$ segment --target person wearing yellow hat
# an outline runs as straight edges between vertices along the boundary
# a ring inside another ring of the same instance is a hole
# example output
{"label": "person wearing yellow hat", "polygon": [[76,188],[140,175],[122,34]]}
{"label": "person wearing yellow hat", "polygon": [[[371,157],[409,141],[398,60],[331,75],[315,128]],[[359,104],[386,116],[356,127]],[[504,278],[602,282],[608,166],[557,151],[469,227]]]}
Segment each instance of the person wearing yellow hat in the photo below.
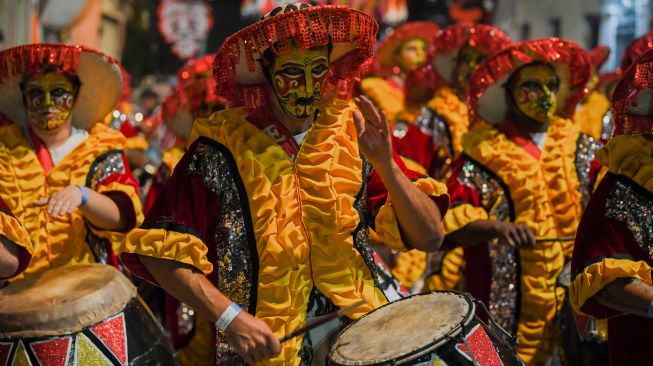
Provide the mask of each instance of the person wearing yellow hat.
{"label": "person wearing yellow hat", "polygon": [[487,304],[492,318],[518,338],[517,352],[528,365],[544,365],[553,354],[554,345],[558,342],[558,329],[552,319],[560,310],[564,297],[564,290],[555,284],[567,259],[571,257],[573,238],[584,207],[589,199],[593,168],[594,152],[601,146],[597,141],[581,132],[579,126],[569,119],[577,103],[583,98],[590,75],[589,65],[583,50],[573,42],[552,38],[518,43],[490,57],[478,67],[469,84],[468,99],[470,109],[471,129],[462,139],[463,152],[455,165],[448,184],[452,207],[443,221],[446,233],[444,248],[463,247],[466,261],[466,288],[474,296]]}
{"label": "person wearing yellow hat", "polygon": [[409,247],[429,251],[437,250],[442,240],[440,219],[449,204],[444,185],[408,170],[392,151],[387,117],[365,97],[356,100],[358,105],[338,100],[320,104],[324,84],[357,78],[361,65],[372,57],[378,26],[371,16],[342,6],[312,6],[297,3],[278,7],[258,21],[226,39],[216,56],[213,69],[219,93],[233,106],[206,119],[196,120],[189,141],[189,147],[140,228],[132,231],[123,244],[122,262],[136,274],[158,284],[217,326],[216,364],[310,365],[321,342],[313,332],[278,343],[279,339],[305,326],[309,319],[360,303],[346,315],[354,320],[389,301],[388,285],[379,281],[369,242],[369,229],[372,225],[384,244],[401,251]]}
{"label": "person wearing yellow hat", "polygon": [[12,123],[0,128],[0,196],[29,233],[34,250],[29,265],[21,275],[40,273],[51,268],[77,263],[98,262],[118,265],[115,254],[125,232],[139,224],[142,217],[137,184],[126,163],[122,150],[124,138],[119,132],[111,130],[101,122],[117,101],[120,94],[121,78],[117,61],[97,51],[81,46],[57,44],[31,44],[3,50],[0,54],[0,110]]}
{"label": "person wearing yellow hat", "polygon": [[650,178],[653,171],[653,138],[651,134],[653,130],[653,50],[648,50],[638,58],[634,59],[625,71],[613,94],[612,114],[614,125],[614,135],[597,154],[597,158],[608,171],[596,189],[586,209],[579,226],[571,264],[572,278],[570,297],[572,305],[577,312],[600,319],[607,319],[609,358],[610,365],[644,365],[653,363],[653,355],[646,337],[653,329],[653,283],[651,277],[653,262],[650,234],[653,223],[650,215],[653,205],[653,185]]}

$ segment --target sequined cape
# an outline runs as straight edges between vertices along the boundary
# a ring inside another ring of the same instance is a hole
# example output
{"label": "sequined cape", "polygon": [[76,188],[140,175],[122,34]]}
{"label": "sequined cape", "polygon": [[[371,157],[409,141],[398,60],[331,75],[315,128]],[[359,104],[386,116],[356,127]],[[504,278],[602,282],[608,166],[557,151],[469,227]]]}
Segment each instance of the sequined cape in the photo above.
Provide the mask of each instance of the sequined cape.
{"label": "sequined cape", "polygon": [[[484,123],[475,126],[463,139],[464,150],[455,167],[448,185],[452,207],[444,219],[445,233],[451,233],[474,221],[488,219],[526,224],[540,238],[574,237],[585,200],[589,197],[594,151],[601,146],[588,136],[580,133],[578,126],[565,119],[558,119],[550,124],[547,138],[541,152],[528,136],[508,123],[500,125],[501,130]],[[563,301],[563,289],[555,286],[566,257],[571,255],[572,243],[552,240],[538,243],[531,249],[514,250],[505,243],[486,243],[465,248],[467,291],[487,303],[494,320],[519,337],[518,354],[530,365],[542,364],[550,352],[555,338],[552,320]],[[444,248],[451,248],[453,243],[445,242]]]}
{"label": "sequined cape", "polygon": [[[360,155],[350,104],[339,102],[323,109],[309,131],[294,161],[289,158],[281,147],[247,120],[243,109],[228,109],[217,113],[208,120],[196,120],[190,146],[142,226],[129,234],[124,246],[123,262],[136,274],[154,281],[134,254],[153,256],[179,261],[197,267],[228,297],[268,324],[277,337],[281,337],[303,326],[308,314],[320,315],[351,304],[363,297],[369,302],[351,314],[354,319],[386,302],[383,286],[379,282],[369,245],[369,227],[374,228],[384,244],[394,249],[405,249],[391,202],[378,176]],[[266,365],[289,365],[310,364],[311,344],[309,337],[298,337],[284,343],[280,356],[260,363]],[[405,170],[416,186],[433,198],[444,213],[448,204],[445,187],[433,180]],[[218,334],[218,364],[233,365],[242,362],[228,347],[223,336]]]}
{"label": "sequined cape", "polygon": [[[0,236],[2,236],[15,245],[17,249],[18,266],[15,272],[7,277],[8,278],[15,277],[26,269],[29,263],[33,249],[29,235],[24,227],[15,217],[9,208],[0,197]],[[6,279],[0,277],[0,281]]]}
{"label": "sequined cape", "polygon": [[129,207],[121,207],[127,217],[129,230],[142,222],[142,215],[137,183],[130,171],[122,150],[125,141],[120,132],[111,130],[99,122],[89,133],[89,137],[72,151],[46,174],[41,164],[25,136],[23,127],[13,123],[0,129],[0,196],[28,232],[34,249],[29,266],[21,275],[41,272],[50,268],[79,263],[97,262],[117,264],[115,254],[126,233],[106,231],[96,228],[85,220],[80,209],[76,209],[72,214],[56,218],[47,214],[44,207],[35,207],[33,203],[46,196],[75,184],[88,187],[102,194],[122,196]]}

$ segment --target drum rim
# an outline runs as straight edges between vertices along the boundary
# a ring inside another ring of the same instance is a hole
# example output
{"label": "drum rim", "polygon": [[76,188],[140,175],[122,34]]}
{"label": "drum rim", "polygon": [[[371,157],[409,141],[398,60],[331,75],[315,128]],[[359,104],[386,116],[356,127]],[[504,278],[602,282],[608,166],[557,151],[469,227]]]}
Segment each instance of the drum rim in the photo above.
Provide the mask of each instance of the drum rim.
{"label": "drum rim", "polygon": [[[428,344],[410,353],[398,357],[394,359],[371,363],[357,363],[357,365],[364,366],[372,366],[399,365],[403,362],[419,358],[431,352],[450,341],[448,338],[454,337],[460,334],[466,326],[471,323],[475,316],[475,304],[471,295],[465,292],[453,290],[441,290],[411,295],[392,302],[387,303],[365,314],[355,321],[349,324],[338,333],[333,344],[335,344],[346,331],[360,320],[381,309],[392,304],[415,297],[430,295],[436,293],[450,293],[462,297],[469,305],[468,311],[464,318],[464,320],[443,336],[439,341]],[[331,358],[332,352],[331,350],[327,353],[328,363],[343,366],[350,366],[338,363]]]}

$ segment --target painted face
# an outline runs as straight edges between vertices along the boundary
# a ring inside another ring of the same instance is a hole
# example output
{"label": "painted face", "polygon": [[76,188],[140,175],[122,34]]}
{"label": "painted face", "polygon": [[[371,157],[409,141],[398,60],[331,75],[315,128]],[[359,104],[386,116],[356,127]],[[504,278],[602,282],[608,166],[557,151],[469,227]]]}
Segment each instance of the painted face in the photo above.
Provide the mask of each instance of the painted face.
{"label": "painted face", "polygon": [[60,73],[46,73],[36,75],[27,80],[23,91],[29,122],[32,126],[45,130],[53,130],[64,124],[70,116],[75,100],[75,89],[69,78]]}
{"label": "painted face", "polygon": [[405,72],[409,72],[423,65],[426,61],[427,45],[423,39],[419,38],[413,38],[402,43],[398,50],[397,55],[396,62],[400,69]]}
{"label": "painted face", "polygon": [[327,77],[329,69],[328,51],[326,47],[304,50],[293,47],[290,52],[276,58],[270,69],[274,93],[283,109],[289,116],[296,118],[305,118],[314,114],[318,106]]}
{"label": "painted face", "polygon": [[550,121],[555,115],[557,107],[557,100],[556,95],[559,85],[559,80],[553,68],[546,65],[534,65],[524,67],[518,71],[510,91],[518,109],[525,115],[535,121],[545,123]]}
{"label": "painted face", "polygon": [[457,89],[464,94],[466,93],[467,87],[472,76],[479,64],[483,62],[487,58],[487,54],[480,51],[480,50],[469,45],[465,45],[459,51],[454,70],[455,80],[457,83]]}

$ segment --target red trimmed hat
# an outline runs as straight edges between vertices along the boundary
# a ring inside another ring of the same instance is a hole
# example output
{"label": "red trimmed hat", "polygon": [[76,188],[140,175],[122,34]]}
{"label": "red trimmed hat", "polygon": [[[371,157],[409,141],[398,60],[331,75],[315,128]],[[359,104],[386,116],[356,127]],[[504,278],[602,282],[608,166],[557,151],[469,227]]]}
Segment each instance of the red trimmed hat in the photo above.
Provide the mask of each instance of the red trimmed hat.
{"label": "red trimmed hat", "polygon": [[599,70],[608,59],[611,51],[609,47],[604,45],[598,45],[598,46],[586,52],[586,55],[591,67],[596,70]]}
{"label": "red trimmed hat", "polygon": [[114,107],[120,98],[122,86],[122,77],[117,60],[99,51],[83,46],[59,44],[30,44],[7,49],[0,52],[0,113],[16,123],[27,124],[27,113],[25,108],[20,84],[26,78],[42,72],[46,66],[55,70],[72,76],[76,75],[80,79],[81,85],[72,112],[72,124],[79,128],[89,129],[108,114]]}
{"label": "red trimmed hat", "polygon": [[640,134],[653,132],[653,48],[645,52],[633,61],[630,67],[625,70],[612,95],[612,118],[614,125],[613,136],[627,134]]}
{"label": "red trimmed hat", "polygon": [[416,38],[420,38],[426,42],[428,51],[439,29],[438,25],[434,23],[426,21],[417,21],[403,24],[390,32],[379,45],[376,57],[377,59],[377,67],[385,73],[392,73],[395,66],[396,66],[394,58],[395,55],[403,43]]}
{"label": "red trimmed hat", "polygon": [[466,103],[470,106],[470,119],[472,123],[484,120],[492,124],[498,124],[504,121],[507,110],[504,86],[511,74],[521,66],[534,62],[544,62],[552,65],[560,79],[560,87],[557,94],[558,100],[558,114],[564,117],[569,117],[573,112],[576,106],[588,92],[586,85],[590,77],[590,67],[584,50],[574,42],[557,38],[547,38],[518,43],[492,56],[480,65],[472,77]]}
{"label": "red trimmed hat", "polygon": [[212,76],[212,69],[215,56],[213,54],[189,60],[177,73],[177,85],[173,93],[163,102],[161,110],[161,117],[164,123],[178,136],[187,137],[190,133],[193,122],[193,116],[192,111],[200,107],[204,104],[215,104],[226,105],[226,100],[216,93],[216,83]]}
{"label": "red trimmed hat", "polygon": [[639,56],[648,50],[653,48],[653,32],[649,32],[631,42],[623,53],[621,63],[621,69],[624,70],[628,68],[635,60]]}
{"label": "red trimmed hat", "polygon": [[439,77],[451,85],[452,79],[452,73],[454,69],[459,50],[466,45],[474,47],[489,55],[492,55],[511,45],[512,41],[503,31],[498,28],[483,24],[469,23],[459,23],[440,30],[437,35],[434,42],[434,53],[432,64]]}
{"label": "red trimmed hat", "polygon": [[239,31],[227,38],[216,55],[213,68],[218,94],[223,96],[234,106],[256,107],[264,103],[266,98],[267,82],[262,69],[262,55],[269,50],[275,57],[289,52],[292,43],[301,50],[332,45],[329,81],[335,84],[342,80],[350,80],[360,74],[361,65],[372,57],[378,29],[378,25],[372,16],[345,6],[311,6],[302,2],[279,7],[266,14],[263,19]]}

